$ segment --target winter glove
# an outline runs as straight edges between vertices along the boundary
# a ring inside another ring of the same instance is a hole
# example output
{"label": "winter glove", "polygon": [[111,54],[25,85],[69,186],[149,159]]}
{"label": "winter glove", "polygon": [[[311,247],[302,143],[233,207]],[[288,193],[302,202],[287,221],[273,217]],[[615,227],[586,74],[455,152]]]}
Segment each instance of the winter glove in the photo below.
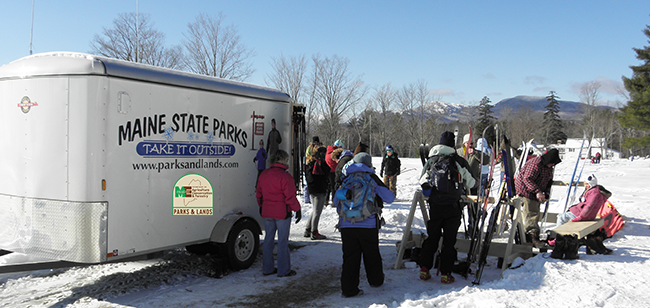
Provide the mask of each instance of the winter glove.
{"label": "winter glove", "polygon": [[297,211],[295,215],[296,219],[295,223],[298,224],[302,217],[300,209],[299,211]]}
{"label": "winter glove", "polygon": [[257,160],[255,157],[253,160],[254,164]]}
{"label": "winter glove", "polygon": [[577,217],[576,217],[570,220],[573,222],[577,222],[581,220],[581,217],[579,216]]}

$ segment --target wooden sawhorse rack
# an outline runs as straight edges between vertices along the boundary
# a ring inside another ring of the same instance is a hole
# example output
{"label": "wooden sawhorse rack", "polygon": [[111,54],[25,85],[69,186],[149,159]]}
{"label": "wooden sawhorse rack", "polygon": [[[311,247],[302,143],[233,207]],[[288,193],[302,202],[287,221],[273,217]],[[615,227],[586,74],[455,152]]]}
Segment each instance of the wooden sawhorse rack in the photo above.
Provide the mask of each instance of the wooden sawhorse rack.
{"label": "wooden sawhorse rack", "polygon": [[[404,231],[401,241],[398,246],[398,252],[395,264],[393,269],[399,269],[404,268],[403,260],[405,249],[418,246],[411,232],[412,225],[417,208],[419,204],[425,224],[429,219],[425,198],[421,190],[417,190],[414,195]],[[514,237],[517,232],[511,232],[508,243],[492,242],[487,255],[503,258],[502,273],[517,257],[528,258],[533,256],[533,246],[529,245],[519,245],[514,243]],[[513,221],[513,230],[520,230],[519,234],[521,243],[525,243],[525,236],[523,232],[523,215],[521,209],[521,200],[514,202],[515,210],[515,218]],[[459,252],[468,253],[470,244],[469,240],[462,238],[457,238],[455,247]],[[476,202],[476,197],[469,196],[466,200]],[[517,224],[521,227],[516,228]]]}

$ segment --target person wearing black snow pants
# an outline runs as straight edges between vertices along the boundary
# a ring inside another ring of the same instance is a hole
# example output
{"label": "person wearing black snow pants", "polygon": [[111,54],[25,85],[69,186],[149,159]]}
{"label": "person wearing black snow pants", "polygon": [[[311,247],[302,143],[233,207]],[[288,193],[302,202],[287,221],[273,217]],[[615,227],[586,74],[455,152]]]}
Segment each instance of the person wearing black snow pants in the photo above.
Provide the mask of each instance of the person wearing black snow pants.
{"label": "person wearing black snow pants", "polygon": [[[429,236],[423,243],[420,259],[420,280],[429,280],[431,276],[430,271],[433,267],[433,255],[438,248],[441,235],[443,240],[439,269],[441,273],[441,283],[446,284],[454,282],[454,278],[451,274],[456,258],[457,253],[455,247],[457,233],[461,223],[462,209],[460,202],[462,193],[468,191],[476,185],[477,181],[472,174],[468,163],[464,158],[457,155],[453,147],[455,143],[455,136],[452,132],[446,131],[441,136],[440,143],[430,150],[429,158],[423,169],[420,181],[421,185],[430,173],[431,169],[439,162],[446,162],[450,170],[454,169],[458,172],[450,175],[452,179],[458,177],[456,181],[452,181],[451,186],[456,188],[445,191],[443,187],[439,187],[442,191],[437,188],[432,188],[428,199],[430,219],[427,223],[427,232]],[[425,187],[423,185],[423,194]]]}
{"label": "person wearing black snow pants", "polygon": [[[438,248],[441,236],[443,239],[439,266],[440,272],[444,275],[450,275],[456,259],[457,259],[457,252],[455,248],[457,232],[460,226],[462,213],[460,204],[436,204],[433,202],[429,211],[430,219],[427,223],[427,232],[429,237],[424,241],[421,252],[421,266],[431,269],[434,267],[433,260],[434,254]],[[452,282],[448,278],[446,283]]]}
{"label": "person wearing black snow pants", "polygon": [[344,296],[353,296],[359,293],[358,287],[360,282],[359,271],[360,270],[362,258],[368,282],[370,286],[375,287],[381,286],[384,282],[384,277],[382,260],[379,248],[379,232],[378,228],[340,228],[341,234],[343,257],[344,261],[342,266],[341,283],[341,287]]}

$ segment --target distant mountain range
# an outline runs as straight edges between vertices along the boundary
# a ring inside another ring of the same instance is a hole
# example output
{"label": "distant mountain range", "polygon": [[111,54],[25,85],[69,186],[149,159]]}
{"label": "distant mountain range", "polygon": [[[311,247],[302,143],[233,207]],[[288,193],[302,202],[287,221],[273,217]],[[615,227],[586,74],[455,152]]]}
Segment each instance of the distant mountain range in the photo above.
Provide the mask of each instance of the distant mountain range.
{"label": "distant mountain range", "polygon": [[[527,108],[534,112],[546,112],[545,106],[548,104],[546,97],[530,96],[516,96],[516,97],[504,99],[500,101],[492,108],[493,114],[496,118],[500,118],[503,112],[517,111],[523,108]],[[449,103],[441,101],[434,101],[424,105],[425,117],[435,114],[441,114],[440,121],[447,122],[453,122],[459,120],[464,121],[468,115],[473,113],[472,108],[476,107],[460,104]],[[558,100],[560,107],[560,112],[559,114],[562,119],[569,119],[582,116],[584,103],[562,100]]]}

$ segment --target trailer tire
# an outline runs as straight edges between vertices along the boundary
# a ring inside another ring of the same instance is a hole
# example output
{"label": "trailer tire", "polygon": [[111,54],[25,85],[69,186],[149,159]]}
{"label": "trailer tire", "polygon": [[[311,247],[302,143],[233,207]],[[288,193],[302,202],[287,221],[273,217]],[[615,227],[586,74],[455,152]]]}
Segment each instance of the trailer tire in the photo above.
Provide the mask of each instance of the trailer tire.
{"label": "trailer tire", "polygon": [[249,219],[244,219],[234,224],[229,234],[225,247],[229,263],[233,270],[237,270],[249,268],[254,262],[259,252],[259,235],[261,232],[257,223]]}

